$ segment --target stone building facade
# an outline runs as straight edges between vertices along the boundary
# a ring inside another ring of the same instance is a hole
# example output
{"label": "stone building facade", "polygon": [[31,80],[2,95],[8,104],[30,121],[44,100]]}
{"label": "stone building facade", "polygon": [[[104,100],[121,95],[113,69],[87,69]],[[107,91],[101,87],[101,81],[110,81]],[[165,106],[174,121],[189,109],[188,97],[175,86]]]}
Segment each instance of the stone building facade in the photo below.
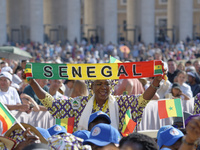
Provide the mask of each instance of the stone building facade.
{"label": "stone building facade", "polygon": [[146,43],[153,43],[159,41],[163,41],[167,40],[172,42],[176,42],[180,40],[185,40],[187,36],[191,39],[195,39],[200,37],[200,0],[0,0],[0,46],[8,41],[17,42],[22,42],[26,43],[30,41],[41,42],[39,43],[60,41],[63,42],[67,41],[72,42],[76,41],[80,42],[84,38],[89,40],[92,38],[97,41],[106,44],[110,42],[116,44],[120,41],[127,40],[133,43],[138,41],[142,41]]}

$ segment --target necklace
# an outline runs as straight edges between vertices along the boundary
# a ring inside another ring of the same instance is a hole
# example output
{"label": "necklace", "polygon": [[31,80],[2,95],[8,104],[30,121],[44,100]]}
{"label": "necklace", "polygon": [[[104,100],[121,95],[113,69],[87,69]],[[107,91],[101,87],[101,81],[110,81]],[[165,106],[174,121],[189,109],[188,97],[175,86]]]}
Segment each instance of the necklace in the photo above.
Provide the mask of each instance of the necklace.
{"label": "necklace", "polygon": [[[96,111],[100,111],[99,110],[101,107],[100,108],[96,102],[96,99],[94,99],[93,107],[96,113]],[[103,105],[102,112],[105,112],[108,106],[108,100],[106,100],[106,101]]]}

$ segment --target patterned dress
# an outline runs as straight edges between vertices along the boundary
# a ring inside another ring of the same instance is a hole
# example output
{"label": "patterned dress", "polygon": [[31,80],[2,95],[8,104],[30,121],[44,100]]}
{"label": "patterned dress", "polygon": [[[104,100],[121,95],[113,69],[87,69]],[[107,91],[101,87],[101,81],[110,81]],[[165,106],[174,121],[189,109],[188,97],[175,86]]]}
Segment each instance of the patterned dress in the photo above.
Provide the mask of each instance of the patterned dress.
{"label": "patterned dress", "polygon": [[200,114],[200,93],[198,93],[194,98],[194,114],[193,112],[194,116],[196,114]]}
{"label": "patterned dress", "polygon": [[[46,93],[46,95],[44,99],[39,99],[52,115],[53,117],[61,119],[66,118],[75,117],[74,124],[74,132],[77,131],[78,123],[80,119],[82,113],[87,103],[90,98],[90,96],[72,98],[64,99],[54,99],[50,94]],[[121,132],[123,125],[125,114],[128,108],[132,109],[131,110],[132,117],[133,121],[137,122],[138,126],[142,118],[143,111],[149,100],[145,100],[142,95],[134,96],[136,95],[124,95],[126,96],[120,95],[122,96],[114,96],[118,104],[119,116],[119,131]],[[93,108],[92,113],[93,113],[100,110],[103,111],[102,109],[104,108],[104,112],[108,114],[110,117],[110,115],[108,104],[104,107],[104,105],[101,107],[97,105],[97,107]]]}

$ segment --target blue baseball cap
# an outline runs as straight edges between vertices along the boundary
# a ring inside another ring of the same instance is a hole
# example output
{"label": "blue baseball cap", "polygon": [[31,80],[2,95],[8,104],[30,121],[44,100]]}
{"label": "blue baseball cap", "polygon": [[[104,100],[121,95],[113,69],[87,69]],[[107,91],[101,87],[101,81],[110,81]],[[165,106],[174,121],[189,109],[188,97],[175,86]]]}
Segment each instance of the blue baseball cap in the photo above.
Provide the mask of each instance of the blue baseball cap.
{"label": "blue baseball cap", "polygon": [[164,129],[164,130],[160,132],[157,140],[157,143],[160,149],[163,145],[170,146],[174,144],[174,143],[184,136],[184,135],[179,129],[175,128],[172,126],[170,127],[168,127]]}
{"label": "blue baseball cap", "polygon": [[88,139],[84,140],[83,145],[90,145],[88,144],[92,143],[98,146],[105,146],[111,143],[115,144],[119,144],[120,138],[120,134],[117,129],[116,129],[110,125],[108,124],[101,123],[96,125],[92,128],[90,135],[90,137]]}
{"label": "blue baseball cap", "polygon": [[167,126],[162,126],[158,131],[157,135],[157,139],[158,139],[160,135],[160,131],[161,132],[167,129],[167,128],[171,128],[173,126],[169,125],[165,125]]}
{"label": "blue baseball cap", "polygon": [[104,118],[108,121],[109,125],[111,122],[110,117],[105,113],[101,111],[98,111],[90,115],[90,117],[88,122],[88,126],[89,128],[89,124],[95,120],[95,119],[99,117]]}
{"label": "blue baseball cap", "polygon": [[84,130],[80,130],[75,132],[74,131],[73,135],[80,138],[85,140],[89,138],[90,134],[90,131]]}
{"label": "blue baseball cap", "polygon": [[51,137],[51,136],[48,131],[48,130],[43,128],[37,127],[36,128],[46,140],[47,139],[50,137]]}
{"label": "blue baseball cap", "polygon": [[163,147],[165,148],[159,149],[162,150],[172,150],[169,148]]}
{"label": "blue baseball cap", "polygon": [[67,131],[63,126],[59,125],[55,125],[47,129],[50,135],[53,136],[51,135],[56,135],[64,133],[67,133]]}

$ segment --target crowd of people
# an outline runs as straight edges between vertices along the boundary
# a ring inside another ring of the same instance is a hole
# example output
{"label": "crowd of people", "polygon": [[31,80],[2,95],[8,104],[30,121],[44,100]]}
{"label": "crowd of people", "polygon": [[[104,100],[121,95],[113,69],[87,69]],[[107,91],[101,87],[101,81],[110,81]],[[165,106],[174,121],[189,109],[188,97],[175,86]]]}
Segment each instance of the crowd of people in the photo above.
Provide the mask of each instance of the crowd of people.
{"label": "crowd of people", "polygon": [[[200,41],[194,41],[180,42],[176,44],[162,43],[144,45],[143,43],[139,43],[132,45],[127,42],[116,45],[109,43],[108,45],[89,43],[83,41],[79,44],[75,41],[73,45],[68,44],[63,45],[59,42],[55,44],[47,44],[31,43],[26,45],[18,44],[14,45],[24,50],[30,52],[33,58],[29,60],[16,61],[2,58],[0,65],[0,102],[4,104],[9,110],[16,110],[28,113],[32,111],[49,111],[53,117],[61,119],[64,118],[74,118],[73,134],[67,133],[66,129],[60,125],[56,125],[48,129],[38,128],[25,123],[21,124],[27,129],[24,132],[17,123],[11,127],[4,135],[0,136],[0,148],[8,146],[6,140],[13,144],[13,149],[28,149],[32,148],[53,149],[102,149],[143,150],[170,149],[174,150],[179,149],[184,150],[195,149],[199,149],[200,125],[200,62],[197,57],[200,57]],[[24,74],[25,65],[28,61],[32,62],[51,63],[79,63],[108,63],[110,55],[123,62],[138,61],[162,60],[164,65],[163,71],[168,77],[167,81],[163,80],[162,76],[136,79],[121,79],[117,81],[109,80],[95,80],[87,81],[77,80],[64,80],[57,79],[53,80],[43,79],[34,79],[26,80]],[[194,100],[194,112],[185,119],[186,129],[179,128],[174,124],[161,127],[157,134],[157,139],[135,132],[123,137],[121,133],[123,128],[126,112],[130,108],[133,121],[137,123],[136,130],[142,119],[143,111],[150,100],[169,99],[174,99],[179,98],[183,101]],[[124,45],[129,47],[131,53],[124,53],[119,48]]]}

